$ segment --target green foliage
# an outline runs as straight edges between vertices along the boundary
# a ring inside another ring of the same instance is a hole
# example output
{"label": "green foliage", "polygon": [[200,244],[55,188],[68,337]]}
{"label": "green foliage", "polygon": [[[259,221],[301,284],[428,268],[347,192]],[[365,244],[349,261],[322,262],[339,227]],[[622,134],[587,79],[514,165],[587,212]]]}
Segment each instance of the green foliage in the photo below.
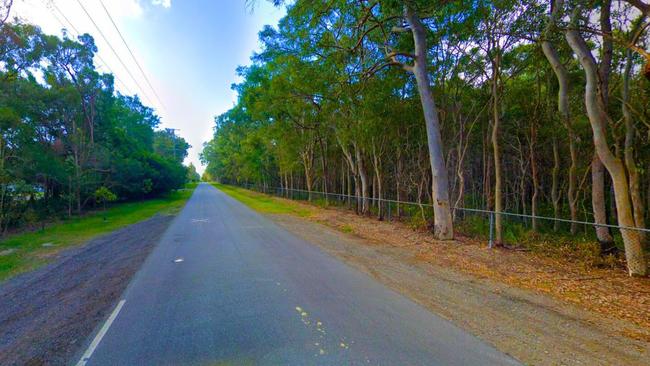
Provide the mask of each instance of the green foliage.
{"label": "green foliage", "polygon": [[107,188],[103,186],[99,188],[94,192],[94,197],[96,201],[96,202],[100,203],[104,205],[104,210],[106,207],[106,203],[115,201],[117,200],[117,196]]}
{"label": "green foliage", "polygon": [[161,122],[152,109],[142,104],[137,96],[125,96],[114,91],[112,75],[99,73],[92,60],[97,50],[92,37],[84,33],[76,39],[46,35],[32,25],[17,23],[6,23],[0,31],[0,108],[0,235],[17,228],[62,215],[80,214],[93,203],[103,204],[109,200],[128,200],[161,195],[181,187],[186,179],[186,171],[182,164],[189,146],[183,139],[164,131],[155,131]]}
{"label": "green foliage", "polygon": [[191,162],[187,168],[187,176],[186,181],[189,182],[195,183],[200,181],[202,179],[201,178],[192,162]]}
{"label": "green foliage", "polygon": [[187,151],[191,146],[181,137],[176,135],[174,129],[165,129],[163,130],[155,131],[154,134],[153,146],[155,153],[167,159],[181,163],[182,163],[187,156]]}
{"label": "green foliage", "polygon": [[[235,107],[216,118],[213,139],[205,144],[201,158],[207,166],[204,179],[236,184],[251,183],[261,187],[286,187],[376,197],[423,203],[400,207],[412,227],[431,228],[432,183],[441,176],[432,174],[429,149],[437,151],[434,122],[426,129],[420,93],[429,88],[436,106],[427,108],[438,120],[452,206],[495,210],[496,167],[499,173],[502,212],[540,215],[567,218],[592,221],[590,166],[594,156],[593,131],[585,111],[585,74],[563,35],[570,12],[579,10],[581,31],[598,62],[602,62],[604,43],[599,35],[601,2],[565,1],[558,27],[546,35],[550,2],[505,0],[464,2],[415,0],[345,1],[321,1],[293,0],[276,28],[268,26],[260,33],[261,51],[252,56],[251,65],[237,69],[242,81],[232,87],[239,95]],[[643,20],[630,5],[623,2],[612,13],[613,55],[607,95],[607,142],[627,173],[638,172],[639,182],[630,187],[637,192],[640,224],[649,216],[647,163],[650,159],[649,129],[650,84],[640,76],[629,77],[629,101],[622,99],[627,57],[634,72],[643,68],[643,58],[636,54],[648,41],[648,27],[631,32]],[[570,122],[558,113],[558,80],[542,49],[540,41],[551,41],[567,73],[569,85],[567,92]],[[531,233],[532,221],[505,221],[502,232],[503,242],[517,244]],[[427,86],[419,86],[412,69],[416,54],[426,55]],[[475,235],[485,235],[488,223],[486,216],[457,224]],[[574,236],[569,225],[537,224],[537,231],[546,234],[555,230],[567,237]],[[606,195],[610,223],[617,223],[614,196]],[[426,39],[416,47],[413,30],[420,24]],[[357,212],[380,216],[379,208],[373,205]],[[612,183],[609,174],[604,185],[608,191]],[[623,105],[632,117],[624,118]],[[309,195],[296,193],[303,200]]]}

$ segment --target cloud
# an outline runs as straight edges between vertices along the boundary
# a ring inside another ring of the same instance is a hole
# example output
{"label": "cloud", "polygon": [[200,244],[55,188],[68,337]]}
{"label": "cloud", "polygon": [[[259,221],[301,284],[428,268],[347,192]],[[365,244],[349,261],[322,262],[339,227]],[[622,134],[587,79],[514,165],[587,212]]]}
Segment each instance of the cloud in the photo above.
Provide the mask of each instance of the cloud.
{"label": "cloud", "polygon": [[154,5],[159,5],[165,8],[170,8],[171,6],[171,0],[151,0],[151,3]]}

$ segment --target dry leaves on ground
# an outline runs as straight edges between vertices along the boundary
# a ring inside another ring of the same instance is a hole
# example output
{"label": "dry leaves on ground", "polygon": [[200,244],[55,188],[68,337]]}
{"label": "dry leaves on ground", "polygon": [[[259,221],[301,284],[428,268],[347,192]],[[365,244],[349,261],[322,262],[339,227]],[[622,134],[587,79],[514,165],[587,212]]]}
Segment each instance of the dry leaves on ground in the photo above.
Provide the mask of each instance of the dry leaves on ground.
{"label": "dry leaves on ground", "polygon": [[[630,278],[623,268],[599,268],[578,264],[569,257],[549,256],[537,251],[531,252],[500,248],[488,249],[486,243],[472,238],[460,236],[455,241],[436,241],[429,232],[415,230],[402,223],[379,221],[373,218],[359,216],[350,211],[338,208],[315,208],[311,205],[293,202],[308,207],[312,210],[312,215],[307,218],[348,233],[352,233],[372,242],[402,248],[415,260],[452,268],[482,278],[487,278],[522,288],[542,292],[607,316],[629,321],[650,330],[650,280],[646,278]],[[650,341],[648,334],[636,334],[625,334],[633,338]]]}

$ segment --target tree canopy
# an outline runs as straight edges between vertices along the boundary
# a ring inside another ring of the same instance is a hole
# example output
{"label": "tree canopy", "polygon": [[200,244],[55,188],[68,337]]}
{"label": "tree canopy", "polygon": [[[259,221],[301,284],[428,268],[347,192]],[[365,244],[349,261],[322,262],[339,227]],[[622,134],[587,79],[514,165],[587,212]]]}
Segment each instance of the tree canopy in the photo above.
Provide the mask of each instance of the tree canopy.
{"label": "tree canopy", "polygon": [[122,95],[114,90],[114,79],[112,75],[99,72],[92,61],[97,50],[93,38],[86,34],[74,39],[67,35],[62,38],[44,34],[35,26],[18,22],[3,23],[0,33],[0,231],[4,234],[8,229],[48,218],[53,215],[81,213],[85,208],[94,206],[98,201],[107,202],[105,193],[99,200],[97,192],[110,192],[117,199],[136,199],[165,193],[182,186],[186,178],[186,170],[182,163],[189,145],[180,137],[156,130],[160,124],[160,118],[136,96]]}
{"label": "tree canopy", "polygon": [[[506,241],[502,211],[644,228],[650,204],[649,153],[650,82],[645,75],[649,66],[649,5],[642,1],[474,1],[468,2],[401,0],[359,1],[337,0],[309,1],[293,1],[277,27],[266,27],[259,35],[263,50],[251,57],[251,65],[238,69],[243,81],[233,86],[239,96],[235,107],[215,119],[214,139],[205,144],[202,156],[209,176],[224,181],[360,195],[359,214],[372,212],[371,200],[384,197],[432,203],[435,234],[442,239],[454,236],[450,216],[456,207],[472,207],[496,211],[497,240]],[[642,244],[646,239],[641,232],[622,230],[622,241],[631,275],[647,274]],[[613,250],[617,234],[602,226],[595,233],[604,253]],[[543,222],[533,217],[531,229],[577,232],[579,226]]]}

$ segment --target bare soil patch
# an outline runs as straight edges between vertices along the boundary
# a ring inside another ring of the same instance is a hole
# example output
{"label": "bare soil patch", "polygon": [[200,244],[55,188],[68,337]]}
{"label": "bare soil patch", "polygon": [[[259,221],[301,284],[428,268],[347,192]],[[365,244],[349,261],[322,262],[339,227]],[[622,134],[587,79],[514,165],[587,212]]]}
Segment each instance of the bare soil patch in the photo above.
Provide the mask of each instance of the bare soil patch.
{"label": "bare soil patch", "polygon": [[71,357],[77,353],[82,344],[100,322],[110,313],[132,277],[159,239],[171,221],[172,216],[157,215],[152,218],[92,240],[82,246],[56,253],[51,263],[34,271],[19,275],[0,284],[0,365],[64,365],[69,363]]}
{"label": "bare soil patch", "polygon": [[485,243],[464,237],[452,242],[435,241],[428,232],[414,230],[398,222],[381,222],[371,218],[361,217],[342,209],[323,209],[302,203],[292,202],[310,208],[312,213],[306,220],[286,215],[270,215],[276,222],[334,255],[368,273],[395,290],[402,293],[528,364],[543,365],[577,364],[598,365],[650,365],[650,279],[628,277],[624,270],[617,268],[597,268],[577,263],[570,256],[562,257],[504,249],[488,249]]}

